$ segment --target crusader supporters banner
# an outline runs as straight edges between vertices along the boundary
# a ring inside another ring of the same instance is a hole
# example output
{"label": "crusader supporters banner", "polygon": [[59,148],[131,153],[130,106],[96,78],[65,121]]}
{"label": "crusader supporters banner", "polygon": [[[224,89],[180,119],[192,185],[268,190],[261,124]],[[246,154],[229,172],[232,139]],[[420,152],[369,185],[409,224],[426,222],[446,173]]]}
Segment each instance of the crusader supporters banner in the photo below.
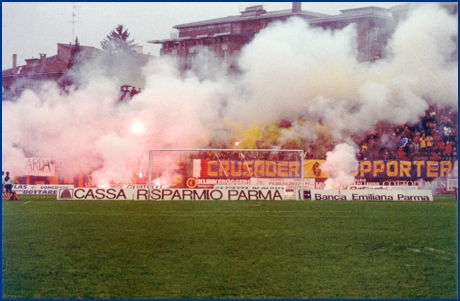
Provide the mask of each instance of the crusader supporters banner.
{"label": "crusader supporters banner", "polygon": [[[227,160],[215,161],[202,159],[198,164],[193,164],[193,176],[201,178],[246,178],[250,177],[261,178],[300,178],[301,174],[300,161],[277,161],[261,160],[247,161]],[[452,160],[435,161],[427,160],[410,161],[388,160],[376,160],[372,161],[366,160],[358,162],[357,170],[350,175],[359,178],[399,178],[403,179],[424,178],[435,178],[447,176],[457,178],[458,160]],[[303,168],[304,178],[329,178],[329,174],[321,170],[321,166],[326,160],[304,160],[304,164]]]}

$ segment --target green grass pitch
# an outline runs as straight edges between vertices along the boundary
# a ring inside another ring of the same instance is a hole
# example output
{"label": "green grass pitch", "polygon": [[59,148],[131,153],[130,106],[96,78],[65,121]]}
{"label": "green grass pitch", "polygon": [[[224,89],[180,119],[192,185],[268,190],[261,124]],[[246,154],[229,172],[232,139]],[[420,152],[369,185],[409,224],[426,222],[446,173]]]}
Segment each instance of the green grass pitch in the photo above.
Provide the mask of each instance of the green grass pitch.
{"label": "green grass pitch", "polygon": [[457,202],[453,196],[435,196],[435,202],[349,202],[313,201],[57,201],[54,196],[20,196],[20,201],[2,201],[2,298],[295,298],[457,298],[458,225]]}

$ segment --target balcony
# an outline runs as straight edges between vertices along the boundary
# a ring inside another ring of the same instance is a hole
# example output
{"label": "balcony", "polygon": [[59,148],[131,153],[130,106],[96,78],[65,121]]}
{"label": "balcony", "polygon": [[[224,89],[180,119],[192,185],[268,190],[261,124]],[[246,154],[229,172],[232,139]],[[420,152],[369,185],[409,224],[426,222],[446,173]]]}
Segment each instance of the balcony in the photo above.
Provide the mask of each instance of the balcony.
{"label": "balcony", "polygon": [[179,34],[179,38],[190,38],[211,37],[215,35],[230,34],[231,32],[231,28],[230,24],[225,24],[227,25],[210,26],[194,28],[181,29],[178,34]]}

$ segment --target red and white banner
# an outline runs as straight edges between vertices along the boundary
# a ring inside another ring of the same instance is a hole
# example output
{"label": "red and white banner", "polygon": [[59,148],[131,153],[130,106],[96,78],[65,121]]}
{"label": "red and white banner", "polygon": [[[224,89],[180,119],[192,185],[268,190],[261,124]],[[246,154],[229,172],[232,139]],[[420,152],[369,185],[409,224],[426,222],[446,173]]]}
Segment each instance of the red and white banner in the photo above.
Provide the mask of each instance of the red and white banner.
{"label": "red and white banner", "polygon": [[26,158],[24,163],[25,167],[24,175],[31,176],[55,176],[55,164],[53,159],[46,158],[30,157],[31,158]]}

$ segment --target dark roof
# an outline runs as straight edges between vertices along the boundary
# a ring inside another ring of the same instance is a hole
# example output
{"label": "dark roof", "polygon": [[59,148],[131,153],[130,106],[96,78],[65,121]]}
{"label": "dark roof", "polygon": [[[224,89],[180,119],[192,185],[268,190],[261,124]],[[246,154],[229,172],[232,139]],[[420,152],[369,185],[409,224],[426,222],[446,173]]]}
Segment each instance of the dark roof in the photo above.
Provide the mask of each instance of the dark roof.
{"label": "dark roof", "polygon": [[407,10],[411,7],[411,3],[406,3],[398,5],[397,5],[390,8],[389,7],[389,11],[393,12],[396,11]]}
{"label": "dark roof", "polygon": [[392,16],[388,9],[383,8],[379,7],[372,6],[368,7],[357,8],[351,9],[341,10],[341,14],[319,18],[313,19],[315,20],[310,20],[310,23],[319,23],[326,22],[341,21],[354,20],[358,18],[373,17],[381,18],[383,19],[392,20]]}
{"label": "dark roof", "polygon": [[[92,46],[84,46],[80,45],[80,51],[79,55],[85,58],[89,58],[93,57],[97,54],[104,51]],[[58,51],[60,47],[61,48],[66,48],[66,51],[68,48],[69,52],[74,45],[68,44],[58,43]]]}
{"label": "dark roof", "polygon": [[183,24],[173,26],[173,28],[179,29],[183,28],[199,26],[220,24],[227,23],[239,22],[249,20],[271,18],[289,17],[296,16],[301,16],[305,18],[315,18],[328,16],[330,15],[325,14],[307,11],[292,12],[292,9],[283,10],[270,12],[265,12],[260,14],[254,15],[245,15],[231,16],[220,18],[202,21]]}
{"label": "dark roof", "polygon": [[[308,11],[303,10],[296,12],[292,12],[292,9],[288,9],[286,10],[282,10],[270,12],[263,11],[253,14],[243,14],[236,16],[231,16],[207,20],[189,23],[181,24],[172,27],[179,30],[191,27],[204,26],[223,24],[229,23],[240,22],[247,20],[252,20],[274,18],[286,18],[296,16],[300,16],[307,19],[313,19],[330,16],[330,15]],[[149,43],[158,44],[180,40],[189,39],[189,37],[180,38],[176,37],[160,40],[152,40],[146,41]]]}
{"label": "dark roof", "polygon": [[[378,7],[369,7],[359,8],[353,9],[341,10],[341,14],[337,15],[331,15],[302,10],[297,12],[292,12],[292,9],[269,12],[262,11],[257,14],[250,14],[246,15],[242,14],[237,16],[232,16],[202,21],[176,25],[172,27],[179,30],[191,27],[203,26],[239,22],[247,20],[251,20],[269,18],[284,18],[296,16],[300,16],[306,19],[311,23],[331,22],[339,20],[343,21],[355,19],[359,17],[379,17],[387,19],[392,19],[391,15],[387,9]],[[161,43],[180,40],[179,38],[168,38],[170,39],[146,41],[149,43]],[[187,37],[181,39],[187,39]]]}
{"label": "dark roof", "polygon": [[[406,11],[413,7],[415,7],[421,4],[422,3],[416,2],[412,2],[410,3],[406,3],[394,6],[388,9],[392,12],[405,11]],[[440,5],[444,7],[458,7],[458,2],[439,2]]]}
{"label": "dark roof", "polygon": [[[27,64],[4,70],[2,70],[2,77],[39,75],[61,73],[66,72],[70,57],[70,51],[73,46],[74,45],[58,43],[58,54],[50,57],[46,57],[42,59],[38,58],[34,58],[26,59]],[[80,55],[85,59],[92,57],[103,50],[90,46],[80,46]]]}
{"label": "dark roof", "polygon": [[31,66],[24,65],[2,71],[2,77],[9,76],[16,76],[35,75],[42,74],[59,73],[64,72],[67,68],[67,63],[62,60],[56,55],[47,58],[41,63],[39,58],[36,58],[37,62]]}

